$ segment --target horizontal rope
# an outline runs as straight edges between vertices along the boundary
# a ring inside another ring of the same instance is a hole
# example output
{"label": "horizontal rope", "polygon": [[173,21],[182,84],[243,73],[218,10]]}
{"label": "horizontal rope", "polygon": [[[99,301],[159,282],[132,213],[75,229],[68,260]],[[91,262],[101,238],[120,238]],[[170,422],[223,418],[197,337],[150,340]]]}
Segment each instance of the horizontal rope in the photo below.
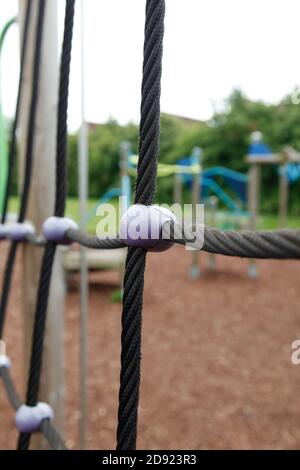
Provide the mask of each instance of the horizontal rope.
{"label": "horizontal rope", "polygon": [[113,238],[102,238],[95,236],[91,236],[79,230],[75,229],[69,229],[66,234],[68,239],[78,243],[83,246],[88,248],[103,249],[113,249],[126,247],[124,242],[120,240],[118,236],[116,236]]}
{"label": "horizontal rope", "polygon": [[32,245],[43,247],[45,246],[47,242],[46,241],[42,236],[38,236],[31,234],[27,234],[26,237],[26,242],[30,243]]}
{"label": "horizontal rope", "polygon": [[194,231],[192,230],[191,225],[180,225],[168,222],[163,225],[163,238],[168,239],[171,237],[177,244],[193,246],[195,248],[210,253],[244,258],[265,259],[300,259],[300,230],[287,229],[283,229],[271,231],[226,231],[208,227]]}
{"label": "horizontal rope", "polygon": [[[240,231],[228,231],[209,227],[201,228],[195,233],[192,229],[190,224],[184,224],[184,230],[182,225],[178,224],[174,225],[168,222],[163,225],[162,237],[167,240],[171,238],[176,244],[193,246],[196,249],[210,253],[244,258],[269,259],[300,259],[300,230],[296,229],[285,229],[258,231],[252,231],[248,230]],[[88,248],[99,249],[115,249],[128,247],[117,235],[111,238],[101,238],[87,234],[77,229],[69,229],[66,233],[66,237],[70,240]],[[43,237],[30,234],[26,236],[26,242],[38,246],[43,247],[46,245],[46,241]],[[203,239],[202,235],[204,235],[204,244]]]}

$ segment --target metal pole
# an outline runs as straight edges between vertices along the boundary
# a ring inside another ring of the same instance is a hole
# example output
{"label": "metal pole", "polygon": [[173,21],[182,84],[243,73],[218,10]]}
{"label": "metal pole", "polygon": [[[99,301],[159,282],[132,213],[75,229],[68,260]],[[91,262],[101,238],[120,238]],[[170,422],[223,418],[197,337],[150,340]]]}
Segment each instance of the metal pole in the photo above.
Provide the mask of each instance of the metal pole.
{"label": "metal pole", "polygon": [[[211,227],[216,227],[217,223],[217,218],[218,198],[215,196],[211,196],[209,200],[210,211],[211,211],[210,215],[210,219],[209,223]],[[216,269],[216,255],[214,254],[209,254],[208,257],[208,267],[211,271]]]}
{"label": "metal pole", "polygon": [[[257,226],[257,220],[259,213],[260,189],[261,167],[256,163],[252,164],[249,173],[249,181],[248,183],[249,187],[248,200],[250,216],[250,230],[256,230]],[[253,279],[257,278],[258,274],[258,270],[256,260],[250,259],[248,263],[248,276]]]}
{"label": "metal pole", "polygon": [[121,212],[121,216],[126,211],[131,204],[131,196],[130,177],[128,171],[129,162],[128,160],[131,147],[129,142],[125,141],[121,142],[120,151],[120,166],[121,188],[122,201]]}
{"label": "metal pole", "polygon": [[[192,200],[193,210],[192,223],[194,224],[196,220],[196,216],[197,206],[200,202],[200,175],[197,171],[193,176],[192,189]],[[190,276],[193,280],[199,278],[201,273],[199,265],[199,255],[197,250],[192,250],[192,264],[190,272]],[[192,162],[192,165],[200,165],[201,149],[198,147],[194,147],[191,158]]]}
{"label": "metal pole", "polygon": [[[88,360],[87,362],[88,348],[87,332],[88,322],[88,269],[86,255],[86,249],[81,246],[80,249],[80,359],[80,381],[79,385],[80,397],[79,442],[80,440],[80,449],[84,450],[86,447],[86,436],[87,414],[88,403],[87,396],[87,370]],[[84,0],[81,0],[81,113],[82,121],[79,136],[79,176],[78,181],[79,189],[80,211],[80,226],[81,230],[86,231],[86,220],[88,192],[88,131],[85,119],[85,84],[84,61]]]}

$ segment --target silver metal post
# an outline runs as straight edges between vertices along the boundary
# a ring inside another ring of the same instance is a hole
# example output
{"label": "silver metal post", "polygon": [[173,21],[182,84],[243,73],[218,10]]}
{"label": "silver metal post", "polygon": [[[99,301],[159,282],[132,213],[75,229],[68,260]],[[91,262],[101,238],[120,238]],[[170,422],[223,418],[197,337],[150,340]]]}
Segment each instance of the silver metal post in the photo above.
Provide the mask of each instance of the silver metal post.
{"label": "silver metal post", "polygon": [[[87,414],[88,403],[87,396],[87,370],[88,342],[87,338],[88,316],[88,269],[86,255],[86,248],[81,246],[80,249],[80,359],[80,382],[79,386],[80,400],[80,408],[79,431],[80,449],[86,449],[86,436]],[[85,84],[84,61],[84,0],[81,0],[81,111],[82,121],[79,136],[79,177],[78,177],[80,209],[80,227],[85,232],[86,228],[87,201],[88,197],[88,132],[87,125],[85,121]]]}

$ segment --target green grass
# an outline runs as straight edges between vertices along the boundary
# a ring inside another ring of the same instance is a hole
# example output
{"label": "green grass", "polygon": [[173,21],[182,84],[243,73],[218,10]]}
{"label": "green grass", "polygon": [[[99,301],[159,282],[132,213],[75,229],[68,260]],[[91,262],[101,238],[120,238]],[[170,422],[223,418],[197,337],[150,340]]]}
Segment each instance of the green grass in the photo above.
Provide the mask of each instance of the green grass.
{"label": "green grass", "polygon": [[[269,215],[263,214],[265,215],[260,216],[258,222],[258,228],[261,229],[265,229],[269,230],[278,228],[279,224],[279,220],[278,215],[268,214]],[[287,224],[288,228],[300,228],[300,217],[294,216],[289,216],[288,218],[288,222]]]}
{"label": "green grass", "polygon": [[[90,215],[87,226],[88,232],[91,234],[96,234],[96,229],[97,224],[100,218],[95,215],[95,208],[97,203],[97,199],[90,199],[88,202],[88,212]],[[278,215],[274,214],[264,214],[259,217],[258,222],[258,229],[265,229],[269,230],[278,228]],[[79,220],[79,201],[75,198],[68,198],[67,202],[66,215],[78,222]],[[293,216],[289,216],[287,226],[290,228],[300,228],[300,217]],[[12,197],[10,204],[10,212],[16,212],[18,208],[18,200],[16,197]],[[118,215],[118,200],[116,199],[110,202],[115,206]]]}
{"label": "green grass", "polygon": [[[99,217],[96,216],[96,207],[98,200],[96,199],[90,199],[87,205],[88,209],[87,220],[87,229],[90,234],[96,234],[96,226],[99,221]],[[78,223],[80,219],[79,200],[75,198],[68,198],[67,203],[66,212],[66,216],[70,217]],[[16,213],[18,210],[18,197],[14,197],[10,199],[9,211]],[[109,202],[114,205],[118,215],[118,200],[116,199]]]}

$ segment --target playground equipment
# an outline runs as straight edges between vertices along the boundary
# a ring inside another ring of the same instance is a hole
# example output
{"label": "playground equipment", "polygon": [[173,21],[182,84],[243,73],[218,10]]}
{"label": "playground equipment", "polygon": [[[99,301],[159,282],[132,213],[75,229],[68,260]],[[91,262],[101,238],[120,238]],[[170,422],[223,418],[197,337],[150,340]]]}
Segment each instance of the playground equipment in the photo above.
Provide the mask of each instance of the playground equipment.
{"label": "playground equipment", "polygon": [[[248,176],[233,170],[221,166],[211,167],[212,168],[203,169],[194,177],[186,173],[180,173],[175,177],[174,186],[174,198],[177,203],[182,204],[182,185],[197,185],[199,194],[195,198],[205,204],[205,215],[211,225],[216,226],[218,222],[218,218],[217,209],[220,202],[228,209],[227,221],[223,221],[222,228],[229,229],[233,227],[236,229],[246,228],[248,226],[249,214],[245,209],[247,204],[248,180]],[[202,152],[200,148],[195,148],[190,156],[180,160],[176,163],[184,168],[193,166],[197,161],[200,165]],[[221,178],[238,198],[235,200],[229,196],[215,179],[217,177]],[[209,269],[215,269],[216,265],[216,260],[214,255],[210,254],[208,258],[208,265]],[[199,277],[200,269],[195,274],[192,278]],[[195,264],[194,258],[191,270],[193,274],[193,267]]]}
{"label": "playground equipment", "polygon": [[[84,226],[97,215],[97,209],[101,206],[108,203],[116,198],[122,197],[121,200],[122,205],[121,210],[121,215],[126,211],[131,202],[131,189],[130,178],[128,171],[129,160],[131,153],[130,143],[126,142],[122,142],[120,146],[120,177],[121,183],[120,188],[109,188],[102,196],[88,213],[83,215],[84,221]],[[115,250],[113,253],[111,250],[96,250],[90,249],[86,251],[86,263],[87,271],[116,271],[119,276],[120,293],[122,288],[126,256],[127,252],[126,249]],[[82,261],[81,254],[78,250],[66,249],[63,258],[63,264],[66,274],[67,280],[70,280],[71,275],[80,271]]]}
{"label": "playground equipment", "polygon": [[[202,149],[196,146],[192,151],[190,156],[179,160],[176,164],[168,164],[158,163],[157,174],[158,178],[169,177],[174,176],[174,202],[182,207],[183,199],[182,201],[183,186],[186,185],[191,189],[191,201],[194,206],[200,201],[204,203],[206,208],[205,214],[213,226],[217,225],[218,221],[217,207],[220,202],[228,209],[228,214],[222,222],[221,227],[228,230],[233,228],[238,229],[248,228],[250,215],[247,210],[248,186],[248,175],[220,166],[203,169],[201,165],[201,159]],[[135,176],[139,156],[131,155],[129,143],[126,150],[129,151],[127,159],[128,165],[125,164],[125,175],[127,167],[127,175]],[[200,274],[199,257],[197,252],[192,251],[192,261],[190,269],[190,276],[193,280],[199,278]],[[234,200],[220,185],[214,178],[221,178],[231,191],[237,196]],[[216,264],[215,255],[211,254],[208,258],[208,267],[215,270]]]}
{"label": "playground equipment", "polygon": [[[194,209],[199,202],[200,198],[199,176],[200,177],[202,169],[200,163],[201,150],[199,147],[195,147],[190,158],[185,163],[171,164],[159,163],[157,170],[157,177],[161,178],[174,176],[174,202],[182,207],[182,179],[186,178],[189,180],[191,188],[191,203]],[[200,274],[199,259],[197,251],[192,250],[192,261],[190,269],[190,277],[193,279],[199,278]],[[127,175],[135,176],[138,162],[138,156],[134,155],[128,156]],[[191,222],[194,223],[196,219],[196,213],[191,213]]]}
{"label": "playground equipment", "polygon": [[[250,227],[253,231],[257,229],[257,221],[259,216],[261,185],[261,174],[263,166],[268,165],[273,165],[278,169],[279,181],[279,227],[282,228],[286,227],[288,208],[288,199],[289,185],[294,182],[300,179],[300,153],[289,146],[284,147],[280,153],[274,154],[270,147],[263,142],[263,136],[261,132],[257,131],[251,134],[251,142],[246,160],[250,166],[249,175],[249,179],[248,208],[251,215],[250,220]],[[248,269],[249,276],[254,278],[257,277],[257,267],[255,261],[250,259]]]}
{"label": "playground equipment", "polygon": [[[144,217],[142,233],[151,234],[151,238],[142,236],[134,242],[130,237],[126,223],[122,227],[123,240],[118,236],[102,239],[90,236],[74,226],[74,222],[64,217],[66,198],[66,154],[68,91],[75,1],[66,0],[66,12],[61,64],[58,111],[58,124],[56,162],[55,206],[53,217],[47,218],[43,225],[43,237],[38,237],[32,230],[32,225],[24,224],[30,188],[33,184],[32,169],[33,145],[27,147],[26,158],[27,166],[25,191],[22,192],[20,221],[12,228],[5,225],[0,226],[1,241],[7,240],[15,251],[19,245],[43,251],[43,256],[38,284],[31,350],[31,356],[25,406],[18,396],[10,372],[11,363],[5,352],[0,351],[0,375],[11,404],[16,413],[16,426],[20,433],[18,444],[18,450],[28,450],[32,433],[43,433],[52,449],[65,449],[64,441],[52,425],[53,411],[47,404],[39,404],[41,374],[43,366],[44,345],[50,286],[53,266],[57,246],[75,242],[94,249],[115,249],[128,247],[124,286],[121,342],[122,346],[117,441],[117,450],[136,450],[141,360],[141,342],[144,276],[147,253],[164,244],[169,249],[173,243],[186,246],[191,240],[188,226],[177,223],[172,214],[164,214],[163,222],[159,217]],[[147,0],[141,114],[139,161],[134,205],[140,205],[144,214],[153,213],[152,203],[154,198],[159,144],[160,93],[165,0]],[[200,233],[195,236],[195,247],[210,253],[249,258],[278,259],[300,259],[299,230],[282,230],[262,232],[249,231],[245,232],[224,231],[205,227],[204,242]],[[36,32],[34,70],[32,85],[32,98],[28,132],[32,145],[36,138],[35,124],[36,120],[39,69],[45,7],[45,0],[39,0],[38,17]],[[3,329],[7,311],[7,301],[12,284],[11,279],[15,258],[10,256],[6,265],[0,312],[0,335],[3,339]],[[55,364],[52,373],[56,373],[60,364]],[[158,236],[152,236],[154,227]]]}
{"label": "playground equipment", "polygon": [[7,141],[8,141],[6,125],[5,120],[3,115],[2,104],[2,97],[1,82],[2,84],[1,75],[1,60],[3,48],[7,34],[11,28],[16,22],[16,18],[12,18],[5,24],[0,34],[0,214],[2,214],[3,208],[3,204],[5,192],[5,187],[7,179],[8,165],[8,148]]}

